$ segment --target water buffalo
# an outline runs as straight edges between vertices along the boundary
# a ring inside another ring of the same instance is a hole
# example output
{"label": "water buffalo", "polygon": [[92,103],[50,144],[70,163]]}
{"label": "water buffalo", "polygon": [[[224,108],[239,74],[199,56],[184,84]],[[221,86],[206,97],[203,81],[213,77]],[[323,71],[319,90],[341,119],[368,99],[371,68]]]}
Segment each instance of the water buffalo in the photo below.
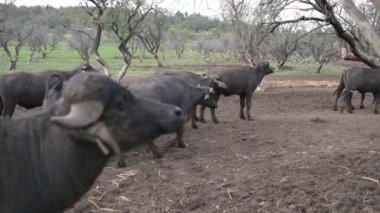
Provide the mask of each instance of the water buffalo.
{"label": "water buffalo", "polygon": [[[206,76],[202,74],[197,74],[192,72],[182,71],[181,72],[177,71],[165,71],[159,70],[161,71],[157,71],[153,74],[156,76],[173,76],[179,78],[183,80],[190,85],[195,86],[199,86],[197,85],[204,86],[214,88],[214,90],[222,89],[226,89],[226,85],[215,76],[211,78]],[[196,106],[195,106],[191,114],[191,124],[194,129],[198,129],[198,125],[195,122],[199,120],[196,115]]]}
{"label": "water buffalo", "polygon": [[[380,102],[380,69],[362,68],[351,68],[342,72],[340,84],[334,93],[337,95],[336,98],[333,109],[336,110],[337,108],[337,102],[340,96],[343,95],[343,100],[345,103],[345,107],[342,107],[342,112],[346,108],[349,113],[353,113],[352,112],[353,107],[351,102],[352,98],[352,91],[357,91],[363,94],[369,92],[373,93],[374,97],[374,106],[373,110],[375,114],[378,114],[378,106]],[[364,99],[362,95],[362,100]]]}
{"label": "water buffalo", "polygon": [[7,117],[12,117],[16,106],[19,105],[28,109],[37,107],[42,106],[45,95],[46,86],[46,82],[50,75],[55,75],[59,76],[62,80],[66,80],[70,78],[74,75],[81,72],[99,72],[88,64],[84,64],[71,71],[48,71],[36,73],[24,72],[14,72],[10,73],[0,76],[0,115]]}
{"label": "water buffalo", "polygon": [[61,97],[62,89],[62,88],[64,81],[59,75],[53,74],[51,75],[50,75],[46,81],[46,86],[44,98],[43,103],[44,108],[47,108],[52,106],[56,100],[57,100]]}
{"label": "water buffalo", "polygon": [[61,97],[49,110],[45,110],[34,116],[13,120],[6,118],[0,120],[0,212],[8,213],[35,212],[61,212],[80,198],[89,188],[106,163],[112,153],[128,150],[143,143],[147,143],[154,146],[152,141],[161,134],[176,132],[178,128],[185,120],[185,116],[178,107],[135,96],[126,89],[106,76],[92,73],[82,73],[75,76],[65,83]]}
{"label": "water buffalo", "polygon": [[[207,72],[206,76],[217,76],[219,80],[226,84],[227,89],[217,89],[215,96],[217,102],[221,95],[227,96],[234,95],[240,95],[240,118],[245,120],[244,109],[246,104],[246,112],[248,120],[253,120],[253,119],[250,113],[251,105],[251,98],[253,93],[257,87],[266,75],[273,73],[273,71],[268,62],[259,62],[256,67],[243,66],[221,67],[216,67],[212,68]],[[219,121],[216,117],[215,112],[215,108],[210,108],[213,122],[215,123],[219,123]],[[202,106],[201,109],[200,118],[201,122],[205,122],[204,113],[205,107]]]}
{"label": "water buffalo", "polygon": [[[186,115],[190,115],[193,109],[196,105],[200,104],[204,105],[208,107],[216,107],[215,99],[209,94],[214,92],[213,88],[200,86],[201,87],[194,87],[190,85],[183,80],[179,78],[171,76],[152,76],[139,83],[132,84],[127,88],[134,94],[138,96],[150,98],[159,101],[163,103],[175,105],[181,108]],[[177,133],[176,139],[173,140],[173,144],[176,143],[177,147],[185,147],[183,140],[184,128],[182,126]]]}
{"label": "water buffalo", "polygon": [[[348,70],[363,69],[361,68],[351,68],[353,69],[346,70],[342,73],[339,84],[337,88],[334,92],[333,95],[336,95],[336,98],[333,106],[333,110],[336,111],[338,110],[337,105],[339,99],[342,93],[345,88],[344,77],[346,74],[346,72],[353,72],[355,71],[350,71]],[[364,109],[364,104],[365,94],[366,92],[360,90],[357,91],[361,94],[361,98],[359,107],[360,109]],[[344,102],[349,101],[348,103],[349,105],[350,111],[354,110],[355,108],[350,100],[352,99],[352,95],[353,94],[349,95],[348,99],[345,99]],[[374,98],[372,104],[375,102],[375,93],[373,93]]]}

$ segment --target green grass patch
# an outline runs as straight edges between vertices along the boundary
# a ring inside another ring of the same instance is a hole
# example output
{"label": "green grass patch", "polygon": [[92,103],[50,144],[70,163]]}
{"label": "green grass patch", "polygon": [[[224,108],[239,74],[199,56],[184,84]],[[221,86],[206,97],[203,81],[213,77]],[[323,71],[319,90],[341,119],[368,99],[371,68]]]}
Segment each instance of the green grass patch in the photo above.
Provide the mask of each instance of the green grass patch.
{"label": "green grass patch", "polygon": [[[242,60],[237,59],[231,55],[211,54],[207,57],[203,58],[197,51],[187,50],[182,54],[181,58],[178,58],[174,50],[166,49],[159,54],[165,69],[184,71],[190,71],[199,73],[204,72],[211,66],[224,65],[240,65],[244,64]],[[17,64],[17,70],[24,71],[64,70],[72,70],[80,64],[81,60],[77,51],[69,48],[67,44],[62,42],[55,51],[51,52],[46,59],[41,59],[36,62],[27,64],[27,60],[29,56],[29,50],[25,47],[21,50],[19,60]],[[110,66],[112,75],[117,75],[124,63],[116,44],[112,43],[104,43],[101,47],[99,51],[102,56]],[[139,61],[141,53],[137,50],[133,55],[133,59],[132,64],[128,71],[128,74],[134,74],[151,73],[158,69],[157,64],[149,53],[145,52],[143,60]],[[318,65],[314,63],[308,64],[297,64],[289,62],[282,68],[276,69],[275,72],[279,74],[302,74],[306,75],[315,74]],[[321,75],[339,75],[342,71],[344,67],[330,64],[326,64],[321,71]],[[4,73],[8,72],[9,64],[5,57],[3,50],[1,48],[0,53],[0,73]],[[91,63],[96,69],[101,69],[100,65],[95,60],[92,56]],[[272,60],[271,64],[274,68],[277,65]]]}

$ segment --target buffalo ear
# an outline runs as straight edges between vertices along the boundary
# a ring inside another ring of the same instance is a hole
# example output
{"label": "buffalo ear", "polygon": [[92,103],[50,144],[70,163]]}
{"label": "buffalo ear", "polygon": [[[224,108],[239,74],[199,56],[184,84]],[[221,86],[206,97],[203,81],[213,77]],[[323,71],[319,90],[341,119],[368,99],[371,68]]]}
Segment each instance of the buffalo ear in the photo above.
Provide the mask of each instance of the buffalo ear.
{"label": "buffalo ear", "polygon": [[63,87],[63,83],[65,82],[62,81],[60,81],[51,88],[53,88],[55,92],[57,92],[61,91]]}
{"label": "buffalo ear", "polygon": [[68,128],[80,128],[85,127],[96,122],[100,118],[103,113],[105,107],[104,104],[98,101],[84,101],[86,102],[75,103],[77,104],[72,104],[70,107],[70,111],[67,115],[61,116],[55,116],[51,117],[51,121],[58,124]]}

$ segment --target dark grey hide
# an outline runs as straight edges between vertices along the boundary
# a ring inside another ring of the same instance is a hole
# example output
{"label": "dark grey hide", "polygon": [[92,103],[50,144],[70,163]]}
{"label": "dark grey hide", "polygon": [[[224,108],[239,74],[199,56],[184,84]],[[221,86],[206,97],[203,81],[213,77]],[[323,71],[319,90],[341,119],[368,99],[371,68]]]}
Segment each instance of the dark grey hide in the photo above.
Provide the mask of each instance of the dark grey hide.
{"label": "dark grey hide", "polygon": [[78,200],[91,186],[97,176],[105,165],[111,154],[126,151],[141,144],[147,143],[154,146],[152,141],[161,134],[176,132],[179,126],[184,122],[185,116],[178,112],[178,107],[143,98],[136,97],[127,90],[106,76],[98,74],[80,73],[65,83],[62,96],[51,108],[31,117],[14,120],[6,118],[0,120],[0,213],[15,213],[36,212],[41,213],[62,212]]}
{"label": "dark grey hide", "polygon": [[[364,68],[354,68],[343,71],[343,72],[341,76],[339,84],[337,88],[334,92],[333,94],[337,96],[336,97],[333,107],[333,110],[336,111],[338,110],[337,105],[339,99],[342,93],[345,88],[344,76],[347,75],[352,75],[349,73],[357,72],[352,70],[362,69]],[[352,94],[348,96],[342,101],[344,102],[348,101],[349,108],[349,112],[353,112],[351,111],[356,109],[355,108],[352,104],[351,100],[352,98]],[[361,94],[361,98],[359,107],[360,109],[364,109],[364,104],[365,94],[366,92],[360,90],[357,91]],[[372,92],[374,97],[372,104],[375,102],[375,93]],[[372,69],[367,69],[370,70]]]}
{"label": "dark grey hide", "polygon": [[[269,74],[274,73],[268,62],[261,62],[254,67],[244,66],[222,67],[216,67],[212,68],[207,72],[207,76],[217,76],[219,80],[225,83],[226,87],[224,90],[223,88],[216,90],[215,95],[216,102],[218,101],[221,95],[227,96],[234,95],[240,95],[240,112],[239,114],[241,119],[245,119],[244,110],[246,105],[246,113],[248,120],[253,120],[253,119],[250,113],[251,105],[251,101],[252,95],[255,90],[265,76]],[[214,108],[210,108],[213,122],[215,123],[219,123],[219,121],[216,117]],[[205,122],[204,113],[205,107],[201,106],[201,111],[200,118],[201,122]]]}
{"label": "dark grey hide", "polygon": [[[183,80],[179,78],[171,76],[152,76],[139,83],[132,84],[127,88],[134,94],[141,97],[144,97],[159,101],[163,103],[175,105],[181,108],[186,115],[190,116],[193,110],[196,105],[201,104],[210,107],[216,107],[215,99],[209,93],[213,93],[213,89],[209,87],[194,87],[190,85]],[[182,125],[180,130],[177,132],[177,136],[173,143],[176,143],[177,147],[185,147],[183,140],[184,129]]]}
{"label": "dark grey hide", "polygon": [[38,107],[43,105],[43,101],[45,96],[46,86],[46,82],[51,75],[55,75],[59,76],[62,80],[66,80],[70,78],[74,75],[81,72],[99,72],[88,64],[84,64],[71,71],[47,71],[35,73],[27,72],[21,72],[17,71],[0,76],[0,115],[7,117],[12,117],[16,106],[19,105],[27,109]]}
{"label": "dark grey hide", "polygon": [[61,97],[64,80],[58,75],[54,74],[51,74],[46,81],[46,85],[45,94],[44,98],[43,103],[44,108],[48,108],[52,106],[56,100],[57,100]]}
{"label": "dark grey hide", "polygon": [[[161,71],[156,71],[154,75],[157,76],[173,76],[179,78],[183,80],[190,85],[196,87],[199,85],[213,88],[215,90],[221,89],[225,89],[226,85],[216,77],[215,78],[211,78],[204,75],[197,74],[192,72],[182,71],[165,71],[159,70]],[[196,115],[196,109],[197,107],[195,106],[191,114],[191,124],[194,129],[198,129],[198,126],[195,122],[199,120]],[[212,93],[211,96],[215,96],[215,93]]]}
{"label": "dark grey hide", "polygon": [[380,102],[380,69],[364,68],[350,68],[350,69],[343,71],[339,85],[335,92],[336,96],[335,102],[333,108],[335,110],[337,110],[337,102],[340,96],[343,95],[344,107],[341,108],[341,111],[343,111],[345,107],[350,114],[354,108],[352,104],[352,91],[357,91],[362,94],[361,104],[360,108],[364,108],[363,103],[364,98],[364,94],[369,92],[373,93],[374,97],[374,106],[373,110],[375,114],[378,114],[378,106]]}

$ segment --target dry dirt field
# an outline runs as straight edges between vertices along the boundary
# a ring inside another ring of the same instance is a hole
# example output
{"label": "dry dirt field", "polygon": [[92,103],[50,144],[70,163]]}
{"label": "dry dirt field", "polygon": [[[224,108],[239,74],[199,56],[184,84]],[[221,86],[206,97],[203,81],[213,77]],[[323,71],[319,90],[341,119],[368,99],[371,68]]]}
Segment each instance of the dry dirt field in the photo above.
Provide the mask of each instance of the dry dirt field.
{"label": "dry dirt field", "polygon": [[[222,122],[218,124],[210,123],[210,112],[205,113],[208,123],[200,125],[200,129],[193,130],[188,123],[184,140],[188,147],[184,149],[171,148],[166,151],[163,159],[156,160],[145,145],[127,153],[127,168],[117,169],[113,160],[104,170],[91,189],[73,208],[65,213],[88,212],[278,212],[380,212],[380,115],[373,115],[370,105],[372,97],[369,93],[365,103],[366,110],[357,109],[353,114],[341,113],[332,111],[333,93],[339,76],[295,76],[273,75],[267,78],[267,88],[264,92],[256,93],[253,98],[253,109],[254,121],[240,120],[238,116],[239,101],[237,96],[221,98],[216,114]],[[161,147],[175,135],[160,137],[155,143]],[[140,76],[128,76],[128,82],[136,81]],[[359,95],[355,93],[353,103],[357,107]]]}

